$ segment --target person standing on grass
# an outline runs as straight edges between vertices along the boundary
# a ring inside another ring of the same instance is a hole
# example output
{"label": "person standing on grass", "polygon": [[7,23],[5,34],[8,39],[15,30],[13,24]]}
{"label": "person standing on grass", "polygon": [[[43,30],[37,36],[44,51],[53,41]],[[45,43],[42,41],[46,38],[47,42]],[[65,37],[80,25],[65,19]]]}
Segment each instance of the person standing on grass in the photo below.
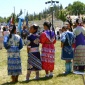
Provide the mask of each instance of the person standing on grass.
{"label": "person standing on grass", "polygon": [[[42,69],[44,69],[46,73],[46,76],[44,77],[53,77],[54,64],[55,60],[55,49],[54,45],[56,42],[56,37],[54,29],[53,30],[49,29],[51,28],[51,23],[49,22],[44,22],[43,27],[44,25],[44,32],[41,33],[40,38],[40,42],[42,45],[42,53],[41,51],[42,55],[41,53],[42,65]],[[50,75],[49,73],[50,71]]]}
{"label": "person standing on grass", "polygon": [[2,31],[0,26],[0,51],[2,49],[3,43],[3,36]]}
{"label": "person standing on grass", "polygon": [[38,34],[37,36],[38,26],[35,24],[31,26],[29,31],[30,33],[30,35],[28,35],[27,40],[27,48],[28,58],[27,62],[28,66],[27,64],[27,70],[26,81],[29,81],[29,76],[30,78],[31,71],[35,71],[36,75],[35,79],[39,79],[39,70],[43,69],[42,68],[41,60],[40,55],[39,48],[39,44],[40,40]]}
{"label": "person standing on grass", "polygon": [[23,46],[22,40],[19,35],[16,34],[16,27],[14,24],[12,27],[11,25],[10,31],[10,35],[9,36],[5,36],[4,39],[4,46],[6,49],[8,54],[8,58],[7,62],[8,66],[8,75],[11,75],[12,81],[13,83],[18,82],[18,78],[19,76],[22,72],[21,69],[22,71],[21,64],[20,51],[21,48],[22,50]]}
{"label": "person standing on grass", "polygon": [[23,40],[23,44],[26,45],[26,41],[28,33],[27,27],[25,26],[23,26],[23,29],[21,31],[21,36]]}
{"label": "person standing on grass", "polygon": [[3,35],[4,37],[9,35],[10,34],[9,30],[5,27],[3,27]]}
{"label": "person standing on grass", "polygon": [[72,60],[74,56],[74,52],[72,46],[72,45],[74,42],[74,34],[71,32],[70,32],[68,27],[64,28],[65,27],[62,28],[63,32],[61,38],[61,42],[62,52],[61,59],[66,61],[65,64],[65,73],[63,74],[67,74],[71,73],[72,68],[72,64],[71,60]]}
{"label": "person standing on grass", "polygon": [[75,36],[75,56],[73,62],[74,71],[85,71],[85,28],[83,27],[83,23],[82,19],[78,18],[77,20],[76,18],[76,26],[77,26],[74,30],[73,32]]}

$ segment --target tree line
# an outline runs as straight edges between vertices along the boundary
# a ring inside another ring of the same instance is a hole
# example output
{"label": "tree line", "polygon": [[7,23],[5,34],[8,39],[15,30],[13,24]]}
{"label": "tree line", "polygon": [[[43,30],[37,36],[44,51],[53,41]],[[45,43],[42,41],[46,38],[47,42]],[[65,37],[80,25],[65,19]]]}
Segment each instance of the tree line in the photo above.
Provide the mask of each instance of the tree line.
{"label": "tree line", "polygon": [[[79,1],[75,1],[75,2],[72,3],[74,4],[69,3],[67,7],[63,8],[62,4],[59,6],[58,6],[54,4],[53,8],[50,8],[46,9],[46,8],[41,12],[38,14],[34,12],[34,14],[29,14],[27,11],[25,18],[26,19],[27,17],[29,21],[38,20],[40,20],[48,18],[50,15],[51,17],[52,11],[52,9],[55,17],[55,18],[59,19],[63,21],[67,20],[66,19],[66,16],[69,15],[76,15],[85,14],[85,4],[84,3]],[[18,21],[18,17],[23,13],[22,8],[19,13],[18,15],[17,13],[17,15],[13,13],[8,17],[6,18],[5,16],[4,18],[0,17],[0,22],[9,22],[9,21],[13,15],[15,19],[16,24]]]}

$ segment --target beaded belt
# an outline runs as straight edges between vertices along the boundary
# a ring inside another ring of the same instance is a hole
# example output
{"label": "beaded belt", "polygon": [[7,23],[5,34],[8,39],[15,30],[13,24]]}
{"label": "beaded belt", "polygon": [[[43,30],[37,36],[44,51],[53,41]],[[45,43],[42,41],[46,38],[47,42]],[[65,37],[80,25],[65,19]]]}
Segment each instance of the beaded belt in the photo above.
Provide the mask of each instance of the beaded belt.
{"label": "beaded belt", "polygon": [[30,52],[39,52],[39,48],[37,47],[33,47],[35,48],[30,48]]}

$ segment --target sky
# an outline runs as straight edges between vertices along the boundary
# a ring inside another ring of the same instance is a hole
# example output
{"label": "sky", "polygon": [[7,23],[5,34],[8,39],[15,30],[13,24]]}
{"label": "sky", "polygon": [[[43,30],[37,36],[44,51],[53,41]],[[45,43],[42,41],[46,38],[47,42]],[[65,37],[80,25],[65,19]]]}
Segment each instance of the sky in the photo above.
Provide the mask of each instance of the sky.
{"label": "sky", "polygon": [[[35,13],[39,13],[39,12],[43,11],[43,9],[50,7],[50,4],[46,5],[45,2],[49,0],[0,0],[0,16],[3,17],[7,17],[11,15],[14,11],[14,6],[15,8],[15,12],[17,15],[20,11],[21,8],[24,14],[25,13],[26,14],[27,10],[29,14],[31,14],[35,12]],[[85,0],[59,0],[59,4],[55,4],[58,5],[62,4],[64,8],[65,7],[68,6],[69,3],[73,3],[75,1],[80,1],[84,3],[85,3]]]}

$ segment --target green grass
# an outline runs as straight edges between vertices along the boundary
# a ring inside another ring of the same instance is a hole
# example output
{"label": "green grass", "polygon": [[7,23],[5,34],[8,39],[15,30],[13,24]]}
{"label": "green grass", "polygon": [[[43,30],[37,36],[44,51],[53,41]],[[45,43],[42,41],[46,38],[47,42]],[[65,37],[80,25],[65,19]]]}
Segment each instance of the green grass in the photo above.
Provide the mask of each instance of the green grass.
{"label": "green grass", "polygon": [[[22,66],[22,75],[19,76],[19,82],[15,84],[15,85],[83,85],[83,81],[81,76],[80,75],[70,74],[66,76],[61,75],[59,75],[63,73],[65,68],[64,65],[65,62],[61,60],[61,53],[60,42],[58,41],[55,46],[56,50],[55,62],[54,77],[52,78],[47,78],[49,79],[45,78],[44,79],[45,73],[42,69],[42,71],[40,71],[40,78],[41,76],[40,80],[36,81],[38,80],[33,80],[33,79],[35,76],[35,72],[32,72],[31,77],[32,80],[31,81],[27,83],[28,82],[25,82],[26,71],[27,67],[27,54],[26,47],[24,47],[21,51]],[[7,74],[7,63],[6,65],[7,61],[7,54],[5,49],[1,50],[0,51],[0,85],[11,85],[11,84],[12,83],[6,83],[11,81],[10,75],[9,77]],[[12,84],[12,85],[14,85],[14,84]]]}

